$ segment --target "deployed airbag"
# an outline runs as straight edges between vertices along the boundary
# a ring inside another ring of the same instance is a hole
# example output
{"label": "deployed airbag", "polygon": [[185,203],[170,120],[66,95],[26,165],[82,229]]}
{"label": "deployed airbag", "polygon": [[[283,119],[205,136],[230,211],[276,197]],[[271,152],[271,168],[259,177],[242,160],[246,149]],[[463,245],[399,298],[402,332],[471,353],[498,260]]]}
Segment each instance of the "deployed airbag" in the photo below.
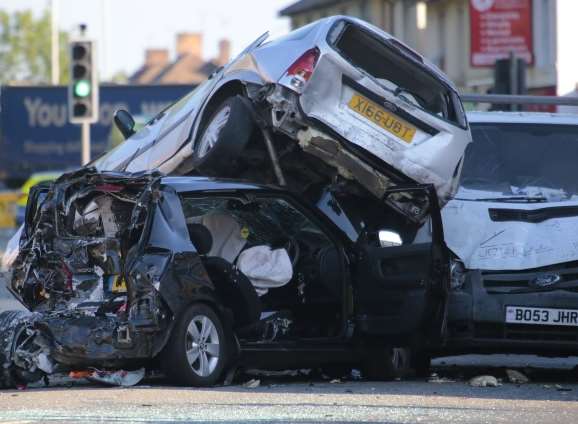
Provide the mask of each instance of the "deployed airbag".
{"label": "deployed airbag", "polygon": [[273,250],[269,246],[263,245],[259,245],[247,249],[240,254],[237,262],[237,266],[240,271],[247,276],[255,288],[259,296],[266,294],[270,288],[282,287],[290,281],[293,275],[293,270],[290,258],[286,250],[282,248]]}

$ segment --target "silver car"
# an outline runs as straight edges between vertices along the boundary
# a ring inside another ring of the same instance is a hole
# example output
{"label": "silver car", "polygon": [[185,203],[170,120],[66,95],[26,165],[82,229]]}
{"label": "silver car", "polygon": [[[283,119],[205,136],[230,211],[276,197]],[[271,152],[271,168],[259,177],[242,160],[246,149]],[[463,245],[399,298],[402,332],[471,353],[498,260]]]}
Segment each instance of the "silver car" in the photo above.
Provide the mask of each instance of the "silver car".
{"label": "silver car", "polygon": [[[230,63],[217,71],[204,83],[153,119],[138,133],[133,134],[131,117],[123,111],[116,115],[116,121],[128,140],[92,163],[99,170],[119,170],[135,172],[156,169],[165,174],[186,175],[198,173],[211,176],[245,178],[282,185],[304,194],[317,184],[337,182],[350,191],[369,193],[382,200],[387,190],[408,183],[429,183],[435,186],[441,207],[455,191],[465,148],[471,137],[460,99],[454,87],[439,70],[414,51],[383,31],[360,20],[343,16],[334,16],[317,21],[275,40],[266,42],[268,34],[261,36]],[[425,220],[427,208],[423,200],[406,194],[387,195],[386,202],[417,223]]]}

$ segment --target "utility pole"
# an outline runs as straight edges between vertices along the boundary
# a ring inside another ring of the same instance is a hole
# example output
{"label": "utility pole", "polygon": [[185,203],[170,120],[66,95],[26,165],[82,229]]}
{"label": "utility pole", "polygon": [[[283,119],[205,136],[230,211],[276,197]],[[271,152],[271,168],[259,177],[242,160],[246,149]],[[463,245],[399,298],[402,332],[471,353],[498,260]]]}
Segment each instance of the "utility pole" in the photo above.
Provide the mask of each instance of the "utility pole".
{"label": "utility pole", "polygon": [[59,51],[60,51],[59,44],[58,12],[58,0],[51,0],[51,68],[51,81],[52,85],[58,85],[59,83],[60,70]]}

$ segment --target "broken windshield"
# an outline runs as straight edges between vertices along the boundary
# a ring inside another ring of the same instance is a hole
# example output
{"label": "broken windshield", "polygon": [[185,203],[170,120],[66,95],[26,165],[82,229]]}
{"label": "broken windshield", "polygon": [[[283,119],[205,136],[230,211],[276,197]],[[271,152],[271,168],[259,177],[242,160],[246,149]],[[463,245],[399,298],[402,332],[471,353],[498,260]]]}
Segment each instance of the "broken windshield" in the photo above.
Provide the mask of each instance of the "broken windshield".
{"label": "broken windshield", "polygon": [[502,201],[515,201],[519,199],[538,199],[545,201],[578,200],[578,179],[576,173],[576,158],[578,154],[578,128],[573,125],[488,123],[478,124],[471,124],[473,141],[467,149],[457,198],[469,200],[491,200],[499,197]]}

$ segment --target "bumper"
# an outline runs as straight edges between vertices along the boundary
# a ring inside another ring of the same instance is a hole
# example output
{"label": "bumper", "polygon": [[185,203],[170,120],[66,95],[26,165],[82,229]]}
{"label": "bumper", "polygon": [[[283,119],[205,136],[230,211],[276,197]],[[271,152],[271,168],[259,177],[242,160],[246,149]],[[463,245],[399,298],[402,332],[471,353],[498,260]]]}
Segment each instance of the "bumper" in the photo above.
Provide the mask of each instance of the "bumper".
{"label": "bumper", "polygon": [[578,355],[578,327],[505,323],[506,305],[519,306],[574,309],[578,309],[578,293],[560,290],[547,292],[516,294],[493,293],[480,271],[470,271],[462,290],[452,291],[449,296],[447,349],[452,352],[474,352],[492,353],[496,352],[527,353],[554,355]]}

